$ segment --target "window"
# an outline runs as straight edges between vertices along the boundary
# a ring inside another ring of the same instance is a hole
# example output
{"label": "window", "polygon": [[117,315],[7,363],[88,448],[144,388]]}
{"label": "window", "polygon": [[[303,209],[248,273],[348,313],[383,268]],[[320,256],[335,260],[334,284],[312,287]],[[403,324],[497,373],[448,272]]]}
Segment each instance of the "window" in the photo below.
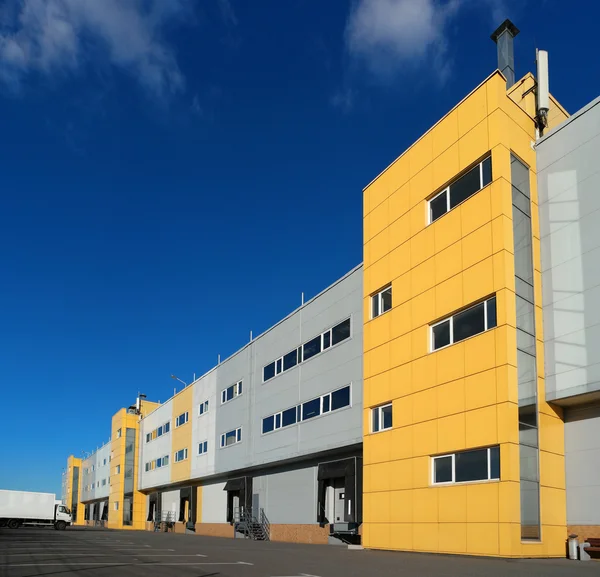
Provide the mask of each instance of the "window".
{"label": "window", "polygon": [[377,293],[371,297],[372,308],[371,310],[373,319],[383,314],[388,311],[392,308],[392,287],[388,286]]}
{"label": "window", "polygon": [[374,433],[391,429],[393,425],[393,417],[392,404],[390,403],[385,405],[373,408],[371,411],[371,431]]}
{"label": "window", "polygon": [[232,400],[242,394],[242,380],[236,383],[221,391],[221,403],[223,404],[227,402]]}
{"label": "window", "polygon": [[458,313],[431,326],[431,350],[433,351],[486,331],[496,326],[496,297],[494,296],[484,301],[476,304]]}
{"label": "window", "polygon": [[106,486],[106,481],[107,483],[106,479],[103,479],[102,482],[102,486]]}
{"label": "window", "polygon": [[202,403],[200,403],[198,412],[199,416],[200,416],[208,412],[209,402],[208,400],[207,400]]}
{"label": "window", "polygon": [[242,428],[237,428],[237,429],[221,434],[220,443],[221,448],[227,447],[241,442],[242,438]]}
{"label": "window", "polygon": [[94,464],[93,466],[92,464],[91,471],[94,472],[95,468]]}
{"label": "window", "polygon": [[164,432],[166,435],[166,433],[170,432],[170,422],[166,422],[164,426]]}
{"label": "window", "polygon": [[[146,443],[158,438],[166,434],[170,431],[170,422],[167,422],[150,432],[146,434]],[[185,419],[181,424],[185,424],[187,421],[187,416]],[[182,417],[188,413],[181,415],[178,418]]]}
{"label": "window", "polygon": [[120,427],[117,431],[117,435],[116,433],[117,438],[121,438],[122,432],[121,428]]}
{"label": "window", "polygon": [[465,174],[457,179],[442,191],[429,200],[429,223],[432,223],[456,206],[476,193],[491,182],[492,178],[492,174],[491,157],[488,157],[471,169]]}
{"label": "window", "polygon": [[351,322],[349,318],[311,339],[302,345],[263,367],[263,383],[284,372],[349,338],[351,331]]}
{"label": "window", "polygon": [[179,415],[176,419],[176,427],[182,426],[188,422],[189,414],[190,413],[186,412]]}
{"label": "window", "polygon": [[117,475],[120,474],[121,470],[121,466],[119,465],[118,464],[115,468],[115,472]]}
{"label": "window", "polygon": [[119,510],[119,503],[120,502],[116,501],[114,503],[114,510],[117,511]]}
{"label": "window", "polygon": [[433,484],[470,482],[494,480],[500,480],[500,450],[498,446],[483,449],[471,450],[437,457],[433,457],[432,478]]}
{"label": "window", "polygon": [[265,434],[289,426],[294,425],[299,422],[313,418],[351,405],[351,397],[350,384],[330,393],[321,396],[262,419],[262,433]]}
{"label": "window", "polygon": [[174,457],[174,461],[177,463],[187,459],[188,455],[188,450],[189,449],[185,448],[176,452]]}
{"label": "window", "polygon": [[208,442],[206,441],[199,443],[198,448],[198,455],[201,455],[207,453],[208,447]]}
{"label": "window", "polygon": [[105,457],[103,460],[103,466],[106,466],[107,462],[107,460]]}

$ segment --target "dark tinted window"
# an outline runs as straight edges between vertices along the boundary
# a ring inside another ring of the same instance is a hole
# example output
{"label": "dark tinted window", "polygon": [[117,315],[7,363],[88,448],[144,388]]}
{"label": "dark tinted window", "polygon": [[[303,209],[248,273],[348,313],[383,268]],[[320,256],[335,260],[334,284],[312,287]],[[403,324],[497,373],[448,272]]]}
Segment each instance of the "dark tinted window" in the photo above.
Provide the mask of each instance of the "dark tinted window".
{"label": "dark tinted window", "polygon": [[486,301],[487,313],[487,329],[491,328],[496,327],[497,322],[496,313],[496,297],[493,297]]}
{"label": "dark tinted window", "polygon": [[491,157],[487,157],[483,162],[482,165],[482,173],[483,179],[482,186],[486,186],[488,184],[492,181],[492,170]]}
{"label": "dark tinted window", "polygon": [[372,409],[372,426],[373,432],[377,432],[380,430],[379,417],[379,410],[379,408]]}
{"label": "dark tinted window", "polygon": [[330,395],[327,395],[323,397],[323,405],[322,409],[323,413],[329,412],[331,409],[331,399]]}
{"label": "dark tinted window", "polygon": [[268,417],[263,419],[262,424],[262,432],[265,433],[270,432],[274,430],[274,416],[270,416]]}
{"label": "dark tinted window", "polygon": [[391,428],[393,424],[393,416],[392,405],[388,405],[382,408],[382,428],[385,429]]}
{"label": "dark tinted window", "polygon": [[303,356],[304,360],[307,360],[319,353],[321,350],[321,336],[318,336],[303,345]]}
{"label": "dark tinted window", "polygon": [[434,482],[437,483],[452,482],[452,456],[435,459],[434,464]]}
{"label": "dark tinted window", "polygon": [[433,336],[433,350],[435,350],[450,344],[450,320],[441,323],[437,325],[432,328]]}
{"label": "dark tinted window", "polygon": [[484,323],[484,303],[481,303],[473,307],[455,315],[453,322],[453,342],[457,342],[474,335],[484,332],[485,328]]}
{"label": "dark tinted window", "polygon": [[323,349],[326,349],[330,347],[331,343],[331,333],[332,332],[328,331],[327,332],[323,334]]}
{"label": "dark tinted window", "polygon": [[226,399],[228,400],[232,400],[234,395],[234,386],[231,386],[227,388],[226,393]]}
{"label": "dark tinted window", "polygon": [[318,398],[307,402],[302,405],[302,420],[306,420],[319,415],[320,413],[320,398]]}
{"label": "dark tinted window", "polygon": [[379,316],[379,300],[378,295],[376,295],[371,298],[372,308],[372,312],[371,314],[372,318]]}
{"label": "dark tinted window", "polygon": [[382,292],[381,295],[382,302],[381,303],[381,311],[382,313],[386,312],[392,308],[392,287],[389,287]]}
{"label": "dark tinted window", "polygon": [[460,482],[482,480],[488,480],[488,474],[487,449],[468,451],[455,454],[455,481]]}
{"label": "dark tinted window", "polygon": [[275,376],[275,364],[274,362],[264,367],[263,372],[263,381],[267,381]]}
{"label": "dark tinted window", "polygon": [[283,359],[283,370],[285,371],[294,367],[297,363],[297,350],[294,350],[284,356]]}
{"label": "dark tinted window", "polygon": [[447,192],[443,192],[445,193],[439,195],[434,199],[430,201],[430,221],[433,222],[447,212]]}
{"label": "dark tinted window", "polygon": [[332,328],[332,344],[335,345],[340,342],[350,337],[350,318]]}
{"label": "dark tinted window", "polygon": [[282,416],[282,426],[284,427],[295,424],[296,422],[296,407],[294,407],[287,410],[283,411]]}
{"label": "dark tinted window", "polygon": [[166,423],[164,426],[164,432],[167,433],[170,431],[170,423]]}
{"label": "dark tinted window", "polygon": [[480,190],[480,167],[477,165],[453,184],[450,187],[450,208],[453,208]]}
{"label": "dark tinted window", "polygon": [[500,450],[499,446],[497,446],[489,449],[490,453],[490,479],[500,479]]}
{"label": "dark tinted window", "polygon": [[234,444],[236,441],[236,430],[226,433],[225,445],[228,446]]}
{"label": "dark tinted window", "polygon": [[277,414],[275,417],[275,428],[280,428],[281,426],[281,414]]}
{"label": "dark tinted window", "polygon": [[331,404],[332,406],[332,411],[340,408],[345,407],[350,405],[350,387],[345,387],[337,391],[333,392],[331,396],[332,398]]}

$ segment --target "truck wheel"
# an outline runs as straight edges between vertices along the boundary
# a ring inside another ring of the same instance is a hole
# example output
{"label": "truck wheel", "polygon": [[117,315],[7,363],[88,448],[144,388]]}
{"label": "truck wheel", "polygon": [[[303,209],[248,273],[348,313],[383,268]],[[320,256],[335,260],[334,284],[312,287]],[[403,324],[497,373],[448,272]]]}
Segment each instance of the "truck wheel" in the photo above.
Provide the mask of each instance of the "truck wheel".
{"label": "truck wheel", "polygon": [[19,520],[15,519],[10,519],[7,524],[7,527],[10,529],[17,529],[20,527],[20,523]]}
{"label": "truck wheel", "polygon": [[58,521],[55,526],[56,531],[57,530],[61,530],[61,531],[66,529],[66,523],[63,521]]}

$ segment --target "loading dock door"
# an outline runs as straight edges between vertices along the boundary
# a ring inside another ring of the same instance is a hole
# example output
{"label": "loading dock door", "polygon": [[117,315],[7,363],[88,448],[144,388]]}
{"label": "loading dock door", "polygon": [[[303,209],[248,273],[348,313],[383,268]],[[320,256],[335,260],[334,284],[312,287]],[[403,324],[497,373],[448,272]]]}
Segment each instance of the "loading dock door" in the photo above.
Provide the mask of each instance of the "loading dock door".
{"label": "loading dock door", "polygon": [[362,458],[353,457],[336,461],[332,461],[319,464],[317,478],[318,482],[317,497],[317,522],[322,526],[331,523],[362,523]]}

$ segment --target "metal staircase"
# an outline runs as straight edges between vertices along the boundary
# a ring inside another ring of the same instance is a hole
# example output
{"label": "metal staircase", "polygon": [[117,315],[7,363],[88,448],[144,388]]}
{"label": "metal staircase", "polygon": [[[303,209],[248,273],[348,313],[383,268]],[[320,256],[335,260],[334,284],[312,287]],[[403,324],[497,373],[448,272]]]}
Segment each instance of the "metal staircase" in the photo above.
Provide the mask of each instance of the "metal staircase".
{"label": "metal staircase", "polygon": [[255,514],[251,508],[236,508],[234,511],[234,527],[236,532],[242,534],[247,539],[266,541],[270,541],[270,523],[262,508],[259,509],[258,514]]}

